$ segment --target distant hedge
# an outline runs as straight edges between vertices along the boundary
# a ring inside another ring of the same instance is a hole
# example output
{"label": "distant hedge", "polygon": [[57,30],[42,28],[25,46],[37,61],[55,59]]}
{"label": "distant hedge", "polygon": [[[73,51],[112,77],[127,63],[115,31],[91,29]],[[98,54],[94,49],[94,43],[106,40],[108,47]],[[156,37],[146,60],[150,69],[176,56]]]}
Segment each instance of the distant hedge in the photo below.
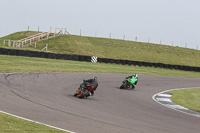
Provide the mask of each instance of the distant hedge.
{"label": "distant hedge", "polygon": [[[0,55],[12,55],[19,56],[36,57],[45,58],[56,59],[71,60],[78,61],[82,61],[91,62],[91,56],[76,55],[68,54],[62,54],[52,53],[33,51],[27,50],[9,49],[4,48],[0,48]],[[98,58],[97,62],[104,63],[110,63],[126,65],[142,66],[149,67],[154,67],[170,69],[180,70],[187,71],[191,71],[200,72],[200,67],[185,66],[181,65],[176,65],[159,63],[155,63],[139,61],[123,60],[116,59],[102,58]]]}

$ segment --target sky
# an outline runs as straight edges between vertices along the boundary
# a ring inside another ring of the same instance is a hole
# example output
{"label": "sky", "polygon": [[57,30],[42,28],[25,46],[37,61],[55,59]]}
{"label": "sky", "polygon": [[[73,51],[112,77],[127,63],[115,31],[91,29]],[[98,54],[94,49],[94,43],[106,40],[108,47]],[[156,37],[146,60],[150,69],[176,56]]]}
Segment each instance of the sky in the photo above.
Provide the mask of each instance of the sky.
{"label": "sky", "polygon": [[28,30],[28,26],[31,31],[37,31],[39,26],[40,31],[48,32],[52,26],[52,29],[59,28],[66,28],[69,33],[75,35],[80,35],[80,30],[82,36],[87,36],[120,39],[135,41],[136,37],[138,42],[146,42],[184,47],[200,50],[200,0],[0,0],[0,37],[2,37],[15,32]]}

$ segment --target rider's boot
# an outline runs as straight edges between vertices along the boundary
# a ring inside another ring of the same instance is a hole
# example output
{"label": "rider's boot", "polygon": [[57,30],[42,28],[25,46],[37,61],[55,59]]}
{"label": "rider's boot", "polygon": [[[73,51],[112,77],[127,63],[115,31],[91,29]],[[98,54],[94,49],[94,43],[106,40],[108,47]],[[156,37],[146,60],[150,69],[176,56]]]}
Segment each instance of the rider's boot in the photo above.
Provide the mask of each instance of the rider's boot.
{"label": "rider's boot", "polygon": [[131,89],[134,90],[135,88],[135,86],[133,84]]}

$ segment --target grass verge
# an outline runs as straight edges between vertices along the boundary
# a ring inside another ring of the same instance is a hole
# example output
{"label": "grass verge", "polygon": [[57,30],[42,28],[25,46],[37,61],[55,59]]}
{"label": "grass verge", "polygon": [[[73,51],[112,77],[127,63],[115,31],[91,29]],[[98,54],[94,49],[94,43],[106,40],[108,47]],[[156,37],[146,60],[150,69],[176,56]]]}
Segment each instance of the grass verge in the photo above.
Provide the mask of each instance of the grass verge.
{"label": "grass verge", "polygon": [[193,89],[185,89],[177,90],[169,91],[168,93],[172,94],[171,100],[177,104],[181,105],[182,106],[198,112],[200,112],[200,88],[195,88]]}
{"label": "grass verge", "polygon": [[161,75],[166,76],[187,77],[192,77],[199,78],[200,74],[197,72],[182,71],[158,68],[148,67],[142,67],[125,65],[111,64],[100,63],[82,62],[77,61],[61,60],[49,59],[28,57],[14,56],[0,55],[0,63],[1,61],[0,69],[0,73],[6,73],[27,72],[81,72],[102,73],[117,73],[130,74],[135,73],[149,75]]}
{"label": "grass verge", "polygon": [[25,120],[23,120],[19,118],[14,117],[0,112],[0,132],[3,133],[36,133],[34,132],[41,133],[65,133],[67,132],[63,131],[57,129],[51,128],[47,126],[39,124]]}

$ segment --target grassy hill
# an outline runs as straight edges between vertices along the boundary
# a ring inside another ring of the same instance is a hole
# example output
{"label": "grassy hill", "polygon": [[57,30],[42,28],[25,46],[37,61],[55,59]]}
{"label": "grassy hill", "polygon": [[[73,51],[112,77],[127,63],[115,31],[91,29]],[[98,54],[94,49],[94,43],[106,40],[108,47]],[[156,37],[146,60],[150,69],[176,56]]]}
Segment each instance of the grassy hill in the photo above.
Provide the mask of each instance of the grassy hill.
{"label": "grassy hill", "polygon": [[[138,61],[142,61],[160,63],[172,64],[177,65],[200,66],[200,51],[198,50],[191,49],[171,46],[155,44],[138,42],[103,38],[87,37],[71,35],[61,35],[57,37],[37,43],[37,48],[35,49],[34,46],[29,46],[23,49],[35,50],[40,50],[45,47],[46,44],[48,44],[48,52],[59,53],[73,54],[84,55],[95,56],[105,58],[121,59]],[[4,38],[9,39],[17,40],[36,33],[37,32],[16,32],[18,33],[11,34],[7,36],[0,38],[0,46],[2,47],[3,42]]]}

